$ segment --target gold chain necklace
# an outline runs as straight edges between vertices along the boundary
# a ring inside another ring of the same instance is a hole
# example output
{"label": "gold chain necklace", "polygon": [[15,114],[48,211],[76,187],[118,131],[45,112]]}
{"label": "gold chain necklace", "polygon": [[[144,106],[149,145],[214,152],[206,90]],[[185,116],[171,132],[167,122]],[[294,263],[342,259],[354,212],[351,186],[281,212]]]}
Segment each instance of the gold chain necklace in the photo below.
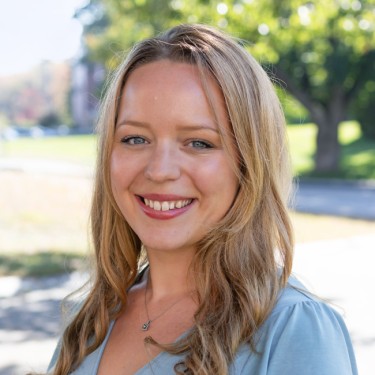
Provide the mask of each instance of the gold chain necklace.
{"label": "gold chain necklace", "polygon": [[186,295],[176,301],[166,309],[163,311],[158,315],[152,319],[149,318],[149,315],[147,305],[147,295],[148,285],[148,281],[147,281],[145,290],[144,299],[145,308],[147,319],[147,321],[146,322],[142,324],[141,329],[143,331],[148,331],[152,322],[153,322],[157,319],[163,315],[173,307],[187,297]]}

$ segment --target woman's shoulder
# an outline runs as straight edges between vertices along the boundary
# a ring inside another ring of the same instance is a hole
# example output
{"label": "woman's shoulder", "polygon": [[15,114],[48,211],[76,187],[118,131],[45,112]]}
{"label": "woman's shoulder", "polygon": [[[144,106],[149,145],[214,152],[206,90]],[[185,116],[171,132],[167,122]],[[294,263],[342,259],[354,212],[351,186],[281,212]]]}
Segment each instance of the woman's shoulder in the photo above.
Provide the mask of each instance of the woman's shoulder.
{"label": "woman's shoulder", "polygon": [[259,374],[276,375],[295,375],[300,374],[311,375],[315,374],[326,375],[350,375],[357,374],[355,359],[350,337],[343,319],[337,311],[322,300],[312,294],[296,279],[292,276],[286,286],[280,293],[277,303],[255,336],[256,354],[248,348],[243,347],[238,358],[241,363],[242,370],[234,373],[246,374],[251,372]]}
{"label": "woman's shoulder", "polygon": [[326,302],[311,292],[305,287],[303,283],[293,276],[291,276],[288,281],[286,285],[280,292],[276,303],[269,317],[274,316],[286,311],[288,309],[296,309],[298,313],[300,308],[302,308],[300,312],[303,313],[303,307],[307,304],[312,306],[310,307],[319,309],[323,307],[331,310],[332,308],[328,306]]}
{"label": "woman's shoulder", "polygon": [[280,292],[278,300],[273,309],[261,328],[259,332],[266,331],[270,337],[276,336],[279,341],[281,337],[284,339],[290,336],[294,342],[304,342],[309,340],[313,341],[315,345],[326,346],[340,342],[344,339],[344,343],[350,343],[350,339],[348,331],[342,316],[336,309],[325,301],[311,293],[300,281],[293,277],[291,277],[284,289]]}

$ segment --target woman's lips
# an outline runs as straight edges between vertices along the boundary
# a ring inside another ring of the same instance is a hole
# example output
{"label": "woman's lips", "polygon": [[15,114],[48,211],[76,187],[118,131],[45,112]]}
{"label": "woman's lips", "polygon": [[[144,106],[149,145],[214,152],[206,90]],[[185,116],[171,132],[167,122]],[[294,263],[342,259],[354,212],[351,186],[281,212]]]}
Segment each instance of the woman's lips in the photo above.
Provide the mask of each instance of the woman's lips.
{"label": "woman's lips", "polygon": [[148,194],[150,195],[135,196],[139,202],[144,213],[150,217],[157,219],[171,219],[182,214],[188,210],[189,210],[194,200],[193,198],[189,198],[173,195]]}

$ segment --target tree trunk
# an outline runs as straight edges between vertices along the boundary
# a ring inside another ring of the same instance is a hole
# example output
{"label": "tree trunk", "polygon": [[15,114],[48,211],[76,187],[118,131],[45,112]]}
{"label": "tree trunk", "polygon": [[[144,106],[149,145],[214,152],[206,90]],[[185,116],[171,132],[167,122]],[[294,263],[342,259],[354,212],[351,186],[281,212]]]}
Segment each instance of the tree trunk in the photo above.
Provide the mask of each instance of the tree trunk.
{"label": "tree trunk", "polygon": [[332,89],[332,96],[330,101],[325,109],[320,108],[318,112],[310,111],[311,115],[318,127],[317,142],[316,141],[317,147],[315,157],[315,171],[321,173],[337,172],[339,168],[340,158],[340,151],[341,149],[338,137],[338,131],[339,125],[345,118],[348,103],[340,88]]}
{"label": "tree trunk", "polygon": [[315,157],[315,171],[322,173],[334,172],[339,169],[340,155],[340,145],[338,139],[338,127],[339,123],[333,123],[328,119],[323,122],[317,123],[318,127],[317,140],[317,145]]}

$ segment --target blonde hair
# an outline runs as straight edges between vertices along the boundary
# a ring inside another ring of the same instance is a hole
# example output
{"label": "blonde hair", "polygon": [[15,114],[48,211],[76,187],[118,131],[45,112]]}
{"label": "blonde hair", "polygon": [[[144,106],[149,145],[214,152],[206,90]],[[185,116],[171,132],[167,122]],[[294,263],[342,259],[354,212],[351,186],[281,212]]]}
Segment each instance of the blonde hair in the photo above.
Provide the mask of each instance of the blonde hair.
{"label": "blonde hair", "polygon": [[[129,74],[139,66],[161,59],[194,64],[198,67],[202,78],[210,74],[221,88],[231,126],[231,132],[221,135],[228,151],[230,142],[234,144],[237,154],[232,156],[239,182],[239,189],[233,205],[221,222],[200,241],[191,270],[195,274],[199,307],[194,317],[196,326],[177,343],[161,347],[173,354],[186,353],[185,360],[175,366],[175,374],[226,374],[240,344],[247,343],[254,349],[254,335],[274,306],[279,292],[285,285],[292,269],[293,237],[287,210],[287,202],[291,179],[288,153],[286,145],[284,116],[270,79],[261,67],[242,46],[230,37],[210,27],[201,25],[179,25],[157,37],[145,40],[135,46],[113,74],[104,99],[98,124],[99,148],[91,215],[92,232],[96,263],[92,288],[79,311],[65,330],[58,359],[53,374],[67,374],[77,368],[86,356],[95,350],[104,340],[110,321],[116,318],[120,307],[127,302],[127,290],[134,283],[140,264],[144,259],[141,241],[125,220],[116,204],[111,190],[109,165],[119,101],[123,87]],[[161,346],[149,338],[148,342]],[[210,94],[204,84],[208,98]]]}

